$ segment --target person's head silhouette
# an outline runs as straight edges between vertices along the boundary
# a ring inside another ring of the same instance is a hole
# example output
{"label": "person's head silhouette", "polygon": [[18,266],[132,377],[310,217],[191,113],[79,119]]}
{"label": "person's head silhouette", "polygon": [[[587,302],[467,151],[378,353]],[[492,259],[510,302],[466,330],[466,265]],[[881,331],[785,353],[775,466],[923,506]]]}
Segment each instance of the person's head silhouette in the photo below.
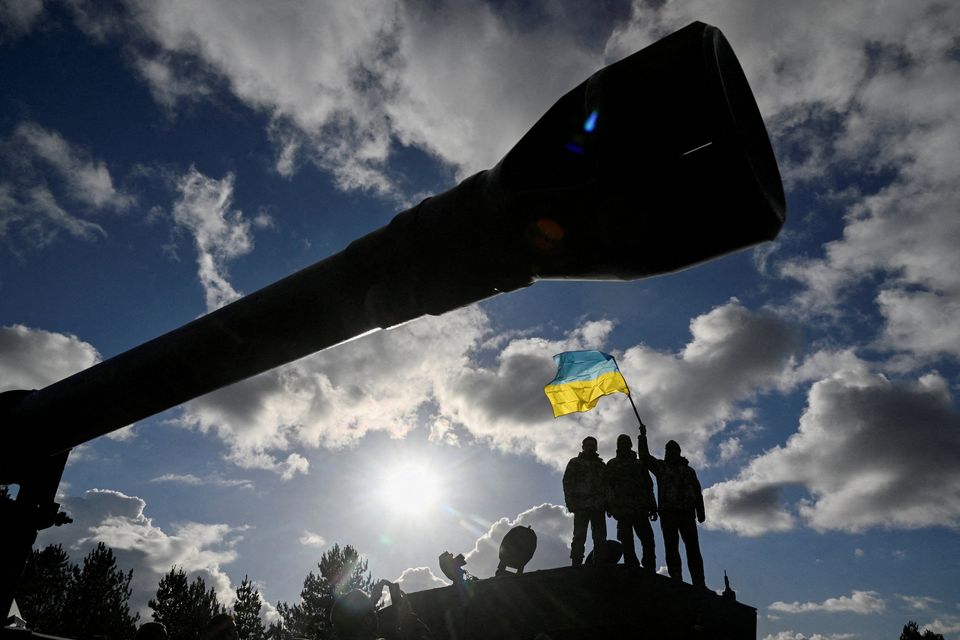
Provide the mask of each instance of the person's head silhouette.
{"label": "person's head silhouette", "polygon": [[598,444],[596,438],[592,436],[588,436],[582,440],[582,450],[586,452],[591,452],[595,453],[598,448]]}
{"label": "person's head silhouette", "polygon": [[681,456],[681,447],[677,442],[673,440],[669,440],[665,446],[665,459],[671,461],[678,461]]}

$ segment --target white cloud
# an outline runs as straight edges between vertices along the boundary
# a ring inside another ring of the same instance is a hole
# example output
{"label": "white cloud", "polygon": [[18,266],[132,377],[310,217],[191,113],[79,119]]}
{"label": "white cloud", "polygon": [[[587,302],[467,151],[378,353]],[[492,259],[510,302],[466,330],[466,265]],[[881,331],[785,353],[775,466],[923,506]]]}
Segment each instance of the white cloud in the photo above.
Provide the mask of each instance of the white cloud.
{"label": "white cloud", "polygon": [[212,94],[209,83],[202,73],[195,72],[191,75],[178,73],[176,69],[176,56],[169,54],[153,57],[142,56],[135,58],[134,63],[137,70],[146,81],[153,97],[159,104],[171,112],[181,100],[191,101],[208,97]]}
{"label": "white cloud", "polygon": [[735,437],[732,437],[720,442],[720,460],[726,462],[734,459],[743,454],[743,447],[739,438]]}
{"label": "white cloud", "polygon": [[927,596],[913,596],[897,594],[897,597],[902,600],[905,604],[913,610],[920,611],[928,611],[931,605],[942,603],[941,601],[935,598]]}
{"label": "white cloud", "polygon": [[369,431],[383,431],[400,438],[418,425],[418,408],[431,400],[436,385],[453,377],[466,364],[467,354],[487,330],[487,317],[476,308],[467,308],[436,318],[430,317],[337,346],[187,403],[180,422],[213,432],[229,444],[231,458],[242,466],[286,470],[288,474],[308,470],[307,460],[298,456],[296,466],[278,463],[276,456],[294,446],[338,448],[353,445]]}
{"label": "white cloud", "polygon": [[[716,484],[704,491],[710,525],[749,535],[791,529],[797,519],[818,530],[862,531],[872,527],[913,528],[929,526],[960,527],[960,472],[955,463],[960,455],[960,418],[945,380],[934,372],[912,381],[890,381],[885,376],[857,371],[841,371],[812,385],[798,431],[784,444],[755,457],[735,479]],[[806,490],[807,496],[789,506],[780,495],[783,488],[794,484]]]}
{"label": "white cloud", "polygon": [[882,613],[886,610],[886,603],[877,592],[854,590],[850,596],[842,596],[835,598],[829,598],[820,603],[812,602],[801,603],[797,602],[787,603],[779,601],[773,603],[768,607],[772,610],[784,613],[802,613],[820,611],[834,613],[848,612],[862,615]]}
{"label": "white cloud", "polygon": [[924,631],[928,630],[934,633],[945,634],[949,634],[960,633],[960,617],[956,616],[946,616],[942,618],[937,618],[933,621],[922,626],[921,630]]}
{"label": "white cloud", "polygon": [[856,548],[854,552],[854,556],[858,558],[861,558],[865,556],[865,551],[861,548]]}
{"label": "white cloud", "polygon": [[[788,367],[797,340],[790,326],[772,314],[750,311],[734,300],[690,321],[691,341],[676,353],[662,352],[640,344],[616,356],[649,431],[651,449],[660,449],[671,437],[683,444],[685,454],[697,463],[705,461],[707,442],[726,428],[727,423],[740,417],[738,403],[755,397],[757,393],[776,384],[777,377]],[[601,452],[612,448],[618,434],[637,432],[636,419],[628,402],[621,395],[604,400],[591,412],[554,419],[543,411],[542,386],[556,373],[550,356],[565,350],[602,347],[612,324],[599,333],[596,325],[585,324],[562,341],[528,337],[511,341],[501,350],[495,367],[470,366],[439,392],[440,406],[475,434],[506,450],[532,451],[540,460],[561,469],[570,457],[572,446],[579,442],[585,432],[593,433],[601,443]]]}
{"label": "white cloud", "polygon": [[104,162],[91,159],[88,154],[68,142],[57,132],[48,130],[34,123],[21,123],[16,130],[13,136],[25,146],[34,157],[47,163],[66,180],[70,195],[75,199],[97,209],[110,208],[122,211],[131,205],[131,197],[118,191]]}
{"label": "white cloud", "polygon": [[0,0],[0,41],[16,38],[29,32],[36,21],[43,12],[43,0]]}
{"label": "white cloud", "polygon": [[573,516],[562,506],[546,503],[523,511],[513,519],[503,517],[493,523],[485,534],[478,538],[473,549],[465,554],[467,572],[479,578],[488,578],[494,575],[499,564],[499,546],[507,532],[517,526],[531,526],[537,535],[537,547],[534,555],[524,571],[532,571],[570,565],[570,544],[573,528]]}
{"label": "white cloud", "polygon": [[[304,159],[332,172],[341,188],[368,188],[384,194],[399,195],[386,162],[396,144],[418,146],[455,167],[460,177],[495,164],[553,102],[603,64],[602,45],[617,15],[612,11],[578,11],[556,2],[540,6],[536,21],[525,20],[525,13],[505,7],[499,12],[485,3],[443,3],[429,7],[397,1],[323,2],[292,2],[268,9],[258,2],[128,0],[125,5],[130,24],[113,32],[129,40],[137,68],[163,106],[208,95],[215,80],[247,105],[271,116],[270,133],[277,146],[277,171],[289,176]],[[101,38],[118,16],[100,15],[101,27],[90,20],[94,3],[75,2],[75,10],[85,30]]]}
{"label": "white cloud", "polygon": [[[956,250],[960,240],[960,119],[954,106],[960,101],[960,65],[956,58],[953,25],[960,21],[960,5],[929,0],[882,7],[868,0],[837,3],[752,0],[727,4],[700,0],[653,3],[635,0],[633,19],[612,37],[608,47],[619,56],[696,18],[721,27],[737,52],[772,134],[788,186],[811,181],[819,194],[834,190],[839,176],[855,175],[861,185],[869,181],[879,186],[848,189],[842,236],[825,244],[822,257],[787,257],[774,267],[805,286],[791,307],[796,311],[844,315],[844,292],[855,287],[866,287],[885,322],[877,336],[880,347],[909,351],[925,357],[960,356],[960,256]],[[824,206],[813,211],[822,220]]]}
{"label": "white cloud", "polygon": [[200,575],[209,587],[214,588],[221,602],[231,603],[235,593],[222,566],[234,561],[237,555],[233,547],[241,538],[240,534],[247,527],[189,522],[173,525],[172,532],[164,531],[145,515],[146,504],[141,498],[126,495],[118,491],[93,489],[80,496],[62,496],[60,500],[64,509],[75,521],[69,526],[50,528],[40,533],[37,545],[62,544],[74,562],[79,562],[86,553],[100,541],[112,547],[122,570],[133,569],[131,608],[148,616],[147,600],[155,595],[158,581],[174,565],[183,568],[191,576]]}
{"label": "white cloud", "polygon": [[217,474],[212,474],[202,477],[197,476],[193,474],[180,474],[168,473],[151,479],[150,482],[161,483],[169,483],[195,486],[238,487],[248,489],[253,489],[254,485],[252,481],[245,479],[235,479],[225,478]]}
{"label": "white cloud", "polygon": [[[32,122],[19,123],[9,138],[0,141],[0,165],[4,170],[4,180],[0,181],[0,238],[6,238],[12,249],[17,250],[17,245],[24,240],[30,247],[41,248],[53,242],[61,232],[88,241],[107,235],[102,226],[83,217],[88,213],[107,211],[122,212],[134,202],[132,197],[116,188],[106,164],[92,158],[89,152],[69,142],[61,135]],[[59,179],[52,181],[47,178],[55,176]]]}
{"label": "white cloud", "polygon": [[[599,436],[602,450],[611,449],[619,432],[636,432],[636,419],[623,396],[606,399],[592,412],[554,420],[541,388],[556,374],[552,356],[565,350],[602,347],[613,325],[608,321],[587,321],[559,341],[529,336],[512,339],[499,349],[483,349],[490,334],[489,320],[477,305],[437,317],[429,317],[322,352],[187,403],[179,422],[215,433],[230,445],[230,457],[241,466],[282,470],[289,476],[308,467],[305,458],[297,469],[278,461],[278,455],[296,447],[339,447],[352,445],[370,431],[383,431],[400,438],[421,423],[420,409],[431,409],[432,438],[455,442],[462,436],[480,440],[505,451],[531,454],[552,467],[563,468],[586,429]],[[691,459],[703,461],[708,440],[745,415],[737,404],[777,385],[779,377],[789,366],[796,340],[791,327],[771,314],[750,311],[734,300],[693,320],[691,342],[677,353],[663,353],[642,345],[630,348],[618,360],[650,428],[651,446],[660,447],[670,438],[678,439]],[[477,364],[479,350],[490,365]]]}
{"label": "white cloud", "polygon": [[93,346],[72,335],[33,329],[22,325],[0,326],[0,392],[17,389],[39,389],[98,363],[101,356]]}
{"label": "white cloud", "polygon": [[404,593],[412,593],[425,590],[447,586],[452,583],[435,575],[429,567],[424,567],[406,568],[395,581]]}
{"label": "white cloud", "polygon": [[300,544],[306,546],[311,546],[319,548],[324,547],[327,543],[326,539],[319,534],[305,530],[299,539]]}
{"label": "white cloud", "polygon": [[197,250],[198,276],[205,291],[207,310],[212,311],[241,297],[226,278],[226,263],[230,260],[248,253],[253,249],[253,240],[250,230],[251,224],[239,210],[231,210],[234,182],[234,176],[230,172],[221,180],[211,179],[193,167],[177,180],[177,189],[180,196],[173,208],[173,218],[177,224],[187,229],[193,236]]}
{"label": "white cloud", "polygon": [[957,353],[957,346],[960,342],[960,298],[943,292],[925,291],[909,291],[901,289],[884,289],[877,295],[877,302],[887,321],[880,342],[894,349],[907,351],[921,355],[934,356],[940,353]]}

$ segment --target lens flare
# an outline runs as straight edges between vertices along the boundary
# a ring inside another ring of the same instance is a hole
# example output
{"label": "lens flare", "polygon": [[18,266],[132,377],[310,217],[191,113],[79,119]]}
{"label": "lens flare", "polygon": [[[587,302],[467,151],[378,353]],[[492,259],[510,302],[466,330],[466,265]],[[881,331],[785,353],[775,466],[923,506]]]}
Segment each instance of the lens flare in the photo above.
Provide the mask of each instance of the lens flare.
{"label": "lens flare", "polygon": [[596,127],[598,116],[598,112],[599,111],[595,110],[590,113],[583,126],[583,130],[588,133],[592,133]]}

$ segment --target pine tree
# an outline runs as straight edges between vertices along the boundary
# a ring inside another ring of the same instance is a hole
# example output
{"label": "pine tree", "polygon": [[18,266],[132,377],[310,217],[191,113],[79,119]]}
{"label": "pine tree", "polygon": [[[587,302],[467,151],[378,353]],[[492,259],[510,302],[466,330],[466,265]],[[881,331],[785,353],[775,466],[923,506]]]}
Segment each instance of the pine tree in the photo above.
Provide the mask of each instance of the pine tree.
{"label": "pine tree", "polygon": [[111,548],[100,542],[83,560],[82,566],[73,566],[64,599],[61,632],[71,637],[84,638],[99,636],[119,639],[134,638],[139,613],[131,617],[128,603],[131,593],[132,570],[125,573],[117,567],[116,559]]}
{"label": "pine tree", "polygon": [[236,590],[236,601],[233,606],[233,615],[240,640],[266,640],[266,631],[260,616],[262,605],[260,595],[246,575],[241,584]]}
{"label": "pine tree", "polygon": [[908,621],[901,632],[900,640],[945,640],[942,634],[935,633],[928,629],[921,634],[918,625],[915,621]]}
{"label": "pine tree", "polygon": [[212,617],[224,611],[224,607],[220,604],[213,588],[207,589],[203,579],[198,576],[191,584],[183,570],[173,566],[168,574],[162,577],[159,582],[156,598],[148,601],[148,605],[153,611],[153,620],[164,624],[171,640],[194,640],[198,631],[206,625]]}
{"label": "pine tree", "polygon": [[330,638],[332,634],[329,619],[329,613],[336,598],[353,589],[360,589],[369,593],[374,581],[368,570],[368,564],[351,545],[341,548],[335,544],[329,551],[324,552],[318,565],[319,575],[310,572],[305,579],[299,604],[289,605],[285,602],[279,602],[277,609],[283,621],[283,630],[288,636],[316,638],[322,640]]}
{"label": "pine tree", "polygon": [[28,623],[31,629],[38,632],[54,634],[62,633],[62,622],[64,602],[67,588],[72,577],[72,564],[60,544],[49,546],[42,550],[33,549],[29,557],[17,589],[16,600],[22,616]]}
{"label": "pine tree", "polygon": [[269,640],[283,640],[286,636],[283,628],[282,623],[274,621],[270,624],[266,631],[265,637]]}

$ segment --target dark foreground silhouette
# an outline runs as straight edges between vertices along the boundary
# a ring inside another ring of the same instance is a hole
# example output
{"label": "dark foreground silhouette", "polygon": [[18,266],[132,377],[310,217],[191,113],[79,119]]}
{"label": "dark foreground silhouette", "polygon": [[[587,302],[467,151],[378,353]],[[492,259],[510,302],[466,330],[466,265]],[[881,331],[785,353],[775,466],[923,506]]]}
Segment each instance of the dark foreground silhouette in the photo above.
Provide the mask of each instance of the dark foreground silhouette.
{"label": "dark foreground silhouette", "polygon": [[[672,640],[723,638],[730,640],[756,640],[756,609],[726,597],[666,577],[619,565],[610,566],[584,565],[489,578],[405,595],[405,599],[436,640],[529,640],[542,633],[554,640],[577,640],[639,637]],[[392,606],[381,610],[381,616],[392,616]]]}

